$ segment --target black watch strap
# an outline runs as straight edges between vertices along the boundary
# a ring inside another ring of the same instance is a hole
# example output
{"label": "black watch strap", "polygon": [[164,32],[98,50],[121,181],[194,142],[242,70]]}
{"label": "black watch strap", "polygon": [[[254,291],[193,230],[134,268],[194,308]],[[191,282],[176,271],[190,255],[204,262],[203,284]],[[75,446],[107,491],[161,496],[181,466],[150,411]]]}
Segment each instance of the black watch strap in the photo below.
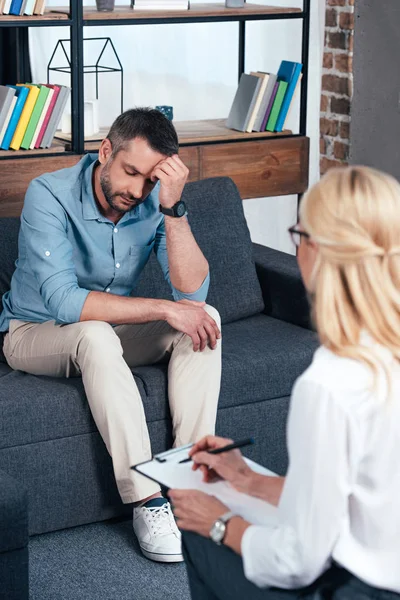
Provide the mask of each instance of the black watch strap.
{"label": "black watch strap", "polygon": [[174,209],[172,208],[168,208],[162,207],[160,204],[160,213],[161,211],[164,215],[171,216],[175,216]]}
{"label": "black watch strap", "polygon": [[181,218],[187,214],[186,206],[184,202],[185,201],[179,200],[174,206],[170,208],[167,208],[163,207],[160,203],[159,208],[160,212],[161,212],[165,215],[177,218]]}

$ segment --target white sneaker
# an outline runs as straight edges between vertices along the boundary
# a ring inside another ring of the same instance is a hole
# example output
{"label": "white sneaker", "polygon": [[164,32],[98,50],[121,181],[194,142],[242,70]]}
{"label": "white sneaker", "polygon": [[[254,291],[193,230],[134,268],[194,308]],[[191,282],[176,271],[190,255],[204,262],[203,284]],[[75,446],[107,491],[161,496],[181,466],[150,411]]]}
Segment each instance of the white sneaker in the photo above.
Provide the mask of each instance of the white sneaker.
{"label": "white sneaker", "polygon": [[160,562],[183,562],[181,543],[181,534],[176,524],[169,502],[164,498],[155,498],[142,505],[133,509],[133,525],[134,531],[137,537],[143,554],[149,559]]}

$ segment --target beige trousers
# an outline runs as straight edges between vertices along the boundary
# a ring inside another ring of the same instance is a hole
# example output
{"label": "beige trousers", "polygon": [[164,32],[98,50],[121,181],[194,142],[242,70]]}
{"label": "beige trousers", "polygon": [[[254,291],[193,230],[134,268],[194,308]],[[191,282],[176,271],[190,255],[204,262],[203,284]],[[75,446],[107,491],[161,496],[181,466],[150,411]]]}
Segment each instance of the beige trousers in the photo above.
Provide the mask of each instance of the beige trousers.
{"label": "beige trousers", "polygon": [[[124,503],[137,502],[159,491],[158,485],[131,470],[130,466],[150,459],[152,454],[142,401],[131,371],[131,367],[169,361],[168,368],[168,392],[174,439],[177,446],[196,441],[205,435],[214,433],[221,375],[221,340],[214,351],[207,347],[203,352],[193,352],[191,337],[175,330],[167,322],[157,322],[112,326],[102,321],[90,321],[58,326],[54,321],[35,323],[12,320],[4,342],[4,353],[9,365],[14,369],[37,375],[65,377],[82,376],[84,387],[94,420],[112,458],[115,477],[120,495]],[[220,326],[219,314],[213,307],[205,306],[206,310]]]}

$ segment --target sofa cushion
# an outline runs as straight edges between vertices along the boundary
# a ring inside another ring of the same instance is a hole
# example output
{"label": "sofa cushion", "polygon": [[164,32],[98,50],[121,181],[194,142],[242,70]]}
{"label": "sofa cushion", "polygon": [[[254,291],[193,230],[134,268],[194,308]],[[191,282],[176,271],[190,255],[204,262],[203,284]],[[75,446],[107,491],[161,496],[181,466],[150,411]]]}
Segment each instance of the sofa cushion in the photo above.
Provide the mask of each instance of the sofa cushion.
{"label": "sofa cushion", "polygon": [[[187,205],[190,223],[194,236],[209,262],[211,282],[207,302],[218,309],[223,323],[232,322],[262,312],[264,305],[253,259],[253,249],[243,210],[242,201],[235,185],[230,178],[213,178],[187,184],[184,191],[183,198]],[[171,298],[168,286],[163,281],[163,276],[154,256],[146,268],[135,292],[136,296],[149,297]]]}
{"label": "sofa cushion", "polygon": [[[316,335],[312,332],[262,314],[224,326],[223,334],[223,361],[220,408],[249,404],[289,395],[295,380],[311,362],[313,352],[317,345]],[[12,370],[2,364],[0,384],[0,448],[83,434],[94,431],[95,427],[85,395],[81,378],[61,379],[31,375]],[[170,418],[167,396],[167,367],[163,365],[132,368],[143,400],[147,421],[154,422]]]}

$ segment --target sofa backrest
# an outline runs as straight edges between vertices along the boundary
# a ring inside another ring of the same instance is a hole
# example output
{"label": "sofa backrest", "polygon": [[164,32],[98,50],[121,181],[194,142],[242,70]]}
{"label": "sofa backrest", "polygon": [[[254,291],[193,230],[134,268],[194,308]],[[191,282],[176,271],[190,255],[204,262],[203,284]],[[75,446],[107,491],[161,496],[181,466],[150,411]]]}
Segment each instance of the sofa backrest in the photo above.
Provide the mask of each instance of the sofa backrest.
{"label": "sofa backrest", "polygon": [[[218,309],[223,322],[231,322],[261,312],[264,307],[261,291],[252,256],[252,246],[242,206],[242,202],[235,184],[228,178],[216,178],[186,184],[183,197],[188,207],[189,219],[194,235],[210,264],[211,283],[207,302]],[[10,287],[10,283],[18,252],[19,218],[1,218],[0,223],[0,298]],[[164,280],[161,270],[156,259],[152,256],[141,277],[134,295],[140,297],[171,298],[169,287]]]}

